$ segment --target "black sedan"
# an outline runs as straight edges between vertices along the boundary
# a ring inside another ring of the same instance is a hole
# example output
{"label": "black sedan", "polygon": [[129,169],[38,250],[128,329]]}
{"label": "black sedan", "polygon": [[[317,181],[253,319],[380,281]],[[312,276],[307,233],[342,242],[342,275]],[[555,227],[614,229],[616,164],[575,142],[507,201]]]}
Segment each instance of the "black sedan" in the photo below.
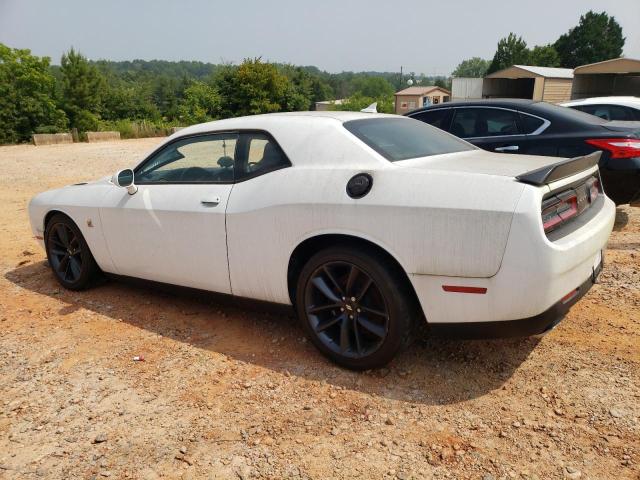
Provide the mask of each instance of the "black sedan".
{"label": "black sedan", "polygon": [[640,122],[611,122],[573,109],[536,101],[515,99],[461,101],[435,105],[410,112],[405,115],[430,124],[466,140],[483,149],[497,152],[566,157],[576,157],[599,150],[603,151],[600,163],[601,177],[608,196],[618,204],[628,203],[640,197]]}

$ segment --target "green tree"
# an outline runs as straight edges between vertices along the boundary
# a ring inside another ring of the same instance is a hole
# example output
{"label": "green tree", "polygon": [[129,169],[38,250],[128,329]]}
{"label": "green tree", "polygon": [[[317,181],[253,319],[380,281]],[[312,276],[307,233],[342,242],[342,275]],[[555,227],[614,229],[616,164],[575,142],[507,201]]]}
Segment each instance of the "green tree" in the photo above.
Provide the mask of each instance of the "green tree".
{"label": "green tree", "polygon": [[450,91],[451,89],[451,78],[438,77],[434,82],[434,85],[438,87],[443,88]]}
{"label": "green tree", "polygon": [[376,98],[392,95],[394,94],[394,88],[387,80],[381,77],[367,76],[356,77],[352,82],[352,87],[355,94],[365,97]]}
{"label": "green tree", "polygon": [[66,129],[67,121],[64,112],[57,108],[55,100],[55,80],[49,69],[50,58],[33,56],[28,49],[13,49],[0,43],[0,143],[26,141],[39,128],[47,127],[47,131],[58,131]]}
{"label": "green tree", "polygon": [[358,93],[357,93],[344,100],[341,104],[335,104],[330,106],[331,110],[346,111],[359,111],[367,107],[373,103],[377,103],[377,111],[381,113],[394,113],[394,98],[393,94],[379,97],[372,97],[364,96]]}
{"label": "green tree", "polygon": [[68,53],[64,54],[61,59],[62,89],[62,107],[69,118],[71,125],[81,131],[97,129],[102,99],[105,87],[105,82],[95,65],[89,63],[83,55],[71,48]]}
{"label": "green tree", "polygon": [[[101,118],[108,120],[118,120],[122,119],[159,121],[162,117],[157,105],[153,102],[152,87],[149,83],[132,83],[115,80],[109,83],[102,99],[101,114]],[[177,107],[173,114],[177,117]]]}
{"label": "green tree", "polygon": [[462,61],[453,72],[451,76],[458,77],[468,77],[481,78],[485,76],[489,67],[491,62],[488,60],[483,59],[479,57],[475,57]]}
{"label": "green tree", "polygon": [[535,66],[556,67],[560,67],[560,58],[558,54],[553,45],[545,45],[543,46],[535,46],[531,51],[529,60],[530,64]]}
{"label": "green tree", "polygon": [[154,80],[153,85],[153,93],[152,98],[160,113],[165,119],[177,117],[178,104],[180,99],[179,84],[178,80],[167,75],[161,75]]}
{"label": "green tree", "polygon": [[497,49],[487,73],[492,73],[509,67],[516,64],[523,64],[525,65],[529,63],[529,57],[530,53],[525,42],[521,37],[517,37],[514,33],[510,33],[506,38],[501,39],[498,43]]}
{"label": "green tree", "polygon": [[559,37],[554,46],[559,55],[561,66],[568,68],[574,68],[580,65],[588,64],[619,57],[622,55],[625,40],[621,27],[613,16],[609,17],[605,12],[599,13],[590,11],[580,17],[579,25]]}
{"label": "green tree", "polygon": [[311,84],[312,96],[312,102],[324,101],[331,98],[334,98],[334,93],[332,88],[325,80],[318,76],[312,76]]}
{"label": "green tree", "polygon": [[181,122],[188,124],[202,123],[213,120],[219,117],[221,105],[221,100],[220,96],[214,87],[203,82],[195,81],[184,91],[184,98],[179,108],[179,115]]}
{"label": "green tree", "polygon": [[215,79],[215,84],[221,97],[221,113],[223,117],[230,117],[283,111],[287,109],[287,95],[291,93],[289,79],[283,74],[279,72],[277,67],[273,64],[262,62],[260,58],[245,59],[240,66],[227,66],[220,70]]}
{"label": "green tree", "polygon": [[[156,104],[154,95],[155,89],[154,78],[140,77],[136,75],[120,74],[113,66],[114,62],[100,61],[95,64],[104,80],[105,88],[101,95],[100,116],[103,120],[114,121],[126,119],[131,120],[144,120],[159,121],[162,117],[159,108]],[[182,94],[180,90],[176,95]],[[176,101],[182,96],[176,97]],[[164,78],[161,76],[156,79]]]}
{"label": "green tree", "polygon": [[289,111],[306,110],[310,110],[314,101],[314,88],[312,75],[306,70],[301,67],[297,67],[289,64],[279,66],[279,71],[287,77],[289,83],[285,95],[285,103],[282,108]]}

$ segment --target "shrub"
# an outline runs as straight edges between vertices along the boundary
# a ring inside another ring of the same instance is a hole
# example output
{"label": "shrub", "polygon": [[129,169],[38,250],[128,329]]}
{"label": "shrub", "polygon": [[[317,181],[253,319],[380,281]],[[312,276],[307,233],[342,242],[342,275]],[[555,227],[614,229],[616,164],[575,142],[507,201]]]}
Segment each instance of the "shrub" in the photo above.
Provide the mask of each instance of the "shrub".
{"label": "shrub", "polygon": [[89,131],[97,131],[99,127],[99,121],[98,117],[89,111],[85,110],[80,110],[75,114],[73,118],[74,120],[73,124],[78,130],[83,133]]}
{"label": "shrub", "polygon": [[38,134],[48,134],[63,133],[68,132],[66,128],[54,125],[43,125],[45,126],[40,126],[35,129],[35,133]]}
{"label": "shrub", "polygon": [[169,122],[164,122],[160,121],[154,122],[146,120],[136,121],[125,119],[124,120],[108,121],[104,121],[100,122],[99,131],[118,131],[123,139],[142,138],[164,136],[168,135],[172,126],[177,126]]}

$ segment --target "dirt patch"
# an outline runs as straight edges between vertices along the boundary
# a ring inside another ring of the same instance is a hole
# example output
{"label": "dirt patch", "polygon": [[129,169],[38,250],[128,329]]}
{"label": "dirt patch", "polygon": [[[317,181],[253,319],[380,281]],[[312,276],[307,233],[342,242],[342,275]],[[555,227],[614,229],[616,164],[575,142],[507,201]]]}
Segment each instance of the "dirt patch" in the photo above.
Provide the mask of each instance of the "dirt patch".
{"label": "dirt patch", "polygon": [[[621,207],[608,250],[601,284],[594,287],[555,330],[540,338],[487,341],[422,340],[386,369],[362,374],[344,371],[327,362],[303,339],[294,319],[113,282],[79,294],[59,288],[44,263],[44,254],[32,239],[26,212],[27,199],[42,190],[107,175],[134,164],[161,140],[147,139],[91,144],[0,147],[0,214],[0,468],[0,478],[364,478],[593,478],[640,478],[640,208]],[[132,361],[139,354],[145,361]]]}

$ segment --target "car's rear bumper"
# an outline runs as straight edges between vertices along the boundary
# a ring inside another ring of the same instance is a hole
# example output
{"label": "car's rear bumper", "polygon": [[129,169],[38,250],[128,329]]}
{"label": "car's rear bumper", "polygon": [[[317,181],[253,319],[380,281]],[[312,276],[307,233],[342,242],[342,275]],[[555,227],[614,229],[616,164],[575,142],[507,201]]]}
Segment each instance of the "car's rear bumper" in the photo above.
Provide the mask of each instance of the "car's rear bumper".
{"label": "car's rear bumper", "polygon": [[[516,330],[540,333],[565,313],[577,298],[562,303],[562,299],[578,289],[578,297],[585,292],[594,270],[598,268],[615,219],[615,204],[603,195],[591,209],[566,227],[568,231],[556,231],[547,238],[542,231],[539,210],[535,211],[530,204],[520,206],[516,209],[510,235],[500,269],[494,276],[486,278],[452,277],[413,274],[409,276],[429,326],[447,324],[462,331],[461,324],[468,324],[467,330],[489,330],[493,327],[507,331]],[[540,198],[528,200],[539,205]]]}
{"label": "car's rear bumper", "polygon": [[576,288],[575,294],[566,300],[560,300],[542,313],[528,318],[504,321],[477,322],[429,324],[429,333],[434,335],[470,339],[506,338],[517,337],[523,337],[541,334],[550,330],[560,323],[572,307],[591,289],[602,269],[603,260],[595,267],[591,276]]}

